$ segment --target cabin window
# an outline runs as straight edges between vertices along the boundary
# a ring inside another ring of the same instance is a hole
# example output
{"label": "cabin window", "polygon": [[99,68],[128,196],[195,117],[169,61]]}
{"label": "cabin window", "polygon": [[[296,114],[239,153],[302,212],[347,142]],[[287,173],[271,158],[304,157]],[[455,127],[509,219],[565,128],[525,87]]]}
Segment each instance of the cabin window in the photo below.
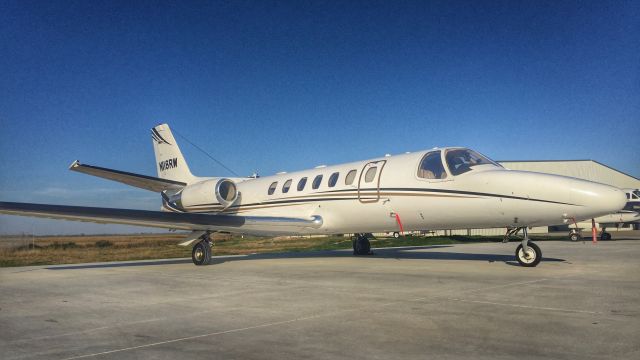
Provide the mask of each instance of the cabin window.
{"label": "cabin window", "polygon": [[435,151],[426,154],[423,158],[420,164],[417,175],[418,177],[426,179],[445,179],[447,176],[447,174],[442,163],[441,155],[441,151]]}
{"label": "cabin window", "polygon": [[282,190],[283,193],[288,193],[288,192],[290,188],[292,183],[292,179],[288,179],[284,184]]}
{"label": "cabin window", "polygon": [[274,194],[275,190],[277,186],[277,182],[273,182],[270,186],[268,190],[268,195],[270,195]]}
{"label": "cabin window", "polygon": [[297,186],[297,190],[299,191],[303,191],[305,187],[307,181],[307,177],[303,177],[305,178],[300,179]]}
{"label": "cabin window", "polygon": [[318,189],[321,183],[323,175],[317,175],[314,179],[312,185],[312,189]]}
{"label": "cabin window", "polygon": [[370,183],[368,182],[372,182],[375,178],[377,170],[377,167],[370,167],[365,174],[365,182]]}
{"label": "cabin window", "polygon": [[336,172],[332,174],[329,179],[328,184],[329,187],[334,187],[336,184],[338,180],[339,174],[340,173]]}
{"label": "cabin window", "polygon": [[352,185],[355,179],[357,172],[357,170],[353,169],[348,172],[345,178],[345,185]]}

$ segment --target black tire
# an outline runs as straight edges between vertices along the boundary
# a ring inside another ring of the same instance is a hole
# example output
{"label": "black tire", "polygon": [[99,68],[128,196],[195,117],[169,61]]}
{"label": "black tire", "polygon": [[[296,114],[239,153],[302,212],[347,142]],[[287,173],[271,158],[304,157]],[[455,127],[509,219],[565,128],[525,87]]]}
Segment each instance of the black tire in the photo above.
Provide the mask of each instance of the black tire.
{"label": "black tire", "polygon": [[582,238],[580,234],[578,233],[570,233],[569,238],[572,242],[578,241]]}
{"label": "black tire", "polygon": [[210,259],[211,254],[210,249],[208,243],[204,241],[201,241],[195,245],[192,250],[192,260],[195,265],[199,266],[208,264]]}
{"label": "black tire", "polygon": [[611,240],[611,235],[612,234],[605,232],[601,234],[601,240]]}
{"label": "black tire", "polygon": [[528,242],[528,248],[534,251],[530,252],[527,258],[522,250],[523,248],[522,243],[517,247],[515,252],[516,258],[520,265],[524,267],[533,267],[537,266],[540,262],[542,258],[542,253],[540,249],[536,244],[532,242]]}
{"label": "black tire", "polygon": [[367,255],[371,254],[370,245],[370,244],[369,240],[365,237],[360,237],[355,240],[354,241],[354,255]]}
{"label": "black tire", "polygon": [[398,232],[394,232],[393,235],[393,237],[397,239],[398,237],[399,239],[400,235]]}

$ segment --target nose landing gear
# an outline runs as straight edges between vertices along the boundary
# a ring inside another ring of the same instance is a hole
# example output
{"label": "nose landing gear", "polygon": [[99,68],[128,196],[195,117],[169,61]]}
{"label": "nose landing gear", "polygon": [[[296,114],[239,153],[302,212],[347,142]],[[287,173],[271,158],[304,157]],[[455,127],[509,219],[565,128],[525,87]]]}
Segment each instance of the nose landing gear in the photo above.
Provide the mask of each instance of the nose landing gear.
{"label": "nose landing gear", "polygon": [[529,240],[527,228],[525,227],[514,229],[509,229],[505,235],[505,240],[507,240],[502,242],[507,242],[510,236],[518,232],[518,230],[522,230],[524,237],[521,243],[517,247],[515,252],[516,258],[518,262],[521,266],[528,267],[533,267],[537,266],[542,259],[542,253],[539,247],[534,243]]}

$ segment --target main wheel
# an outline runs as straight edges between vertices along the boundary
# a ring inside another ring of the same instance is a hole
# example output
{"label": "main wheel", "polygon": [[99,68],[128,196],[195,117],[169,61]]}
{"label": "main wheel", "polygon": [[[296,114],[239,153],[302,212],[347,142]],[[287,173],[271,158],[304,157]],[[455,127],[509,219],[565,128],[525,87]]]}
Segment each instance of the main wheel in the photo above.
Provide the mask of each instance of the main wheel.
{"label": "main wheel", "polygon": [[371,253],[370,248],[370,243],[369,241],[366,237],[362,236],[357,238],[353,241],[354,255],[368,255]]}
{"label": "main wheel", "polygon": [[192,254],[192,260],[194,264],[198,266],[208,264],[210,259],[211,254],[208,243],[205,241],[201,241],[193,247]]}
{"label": "main wheel", "polygon": [[601,235],[601,240],[611,240],[611,234],[607,232],[603,232]]}
{"label": "main wheel", "polygon": [[581,239],[581,235],[579,233],[573,232],[574,233],[570,233],[569,237],[571,241],[579,241]]}
{"label": "main wheel", "polygon": [[518,261],[522,266],[527,267],[534,267],[538,265],[542,258],[542,253],[539,247],[534,243],[528,241],[528,250],[525,254],[521,243],[516,249],[515,255]]}
{"label": "main wheel", "polygon": [[398,232],[394,232],[393,235],[393,237],[397,239],[398,237],[399,239],[400,235]]}

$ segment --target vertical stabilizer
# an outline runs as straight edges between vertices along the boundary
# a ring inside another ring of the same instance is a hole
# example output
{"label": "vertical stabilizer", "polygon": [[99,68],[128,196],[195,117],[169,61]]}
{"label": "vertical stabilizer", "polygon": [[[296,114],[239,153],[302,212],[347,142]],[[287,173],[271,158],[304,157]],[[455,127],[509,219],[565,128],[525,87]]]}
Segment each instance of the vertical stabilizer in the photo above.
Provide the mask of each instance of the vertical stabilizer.
{"label": "vertical stabilizer", "polygon": [[160,124],[151,129],[153,143],[156,161],[157,171],[159,178],[189,183],[193,182],[194,178],[168,125],[166,124]]}

